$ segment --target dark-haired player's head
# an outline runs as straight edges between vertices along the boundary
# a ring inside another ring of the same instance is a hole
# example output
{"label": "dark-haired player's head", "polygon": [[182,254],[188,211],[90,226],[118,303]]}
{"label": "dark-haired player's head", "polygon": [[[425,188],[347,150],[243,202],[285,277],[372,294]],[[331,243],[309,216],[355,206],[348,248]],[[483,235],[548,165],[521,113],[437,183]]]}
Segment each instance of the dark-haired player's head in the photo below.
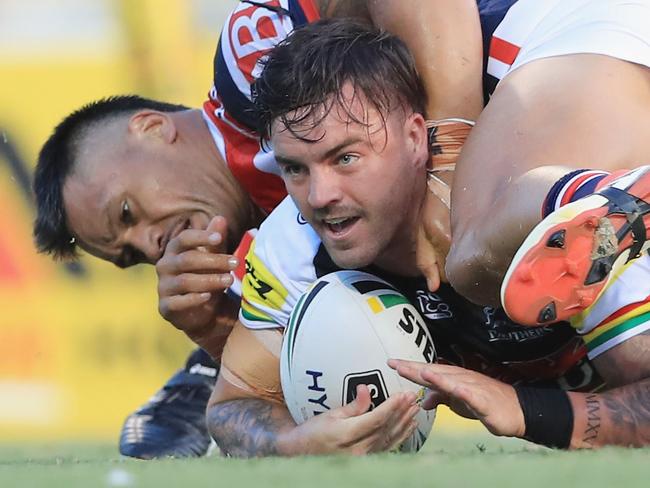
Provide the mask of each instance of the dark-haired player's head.
{"label": "dark-haired player's head", "polygon": [[310,118],[317,123],[335,106],[346,110],[349,105],[345,99],[343,87],[349,83],[356,96],[363,96],[371,108],[384,115],[400,107],[424,115],[427,102],[427,96],[416,69],[414,60],[404,43],[395,36],[367,25],[344,19],[330,19],[307,25],[298,29],[275,47],[263,63],[263,72],[254,85],[254,98],[261,137],[266,140],[270,139],[273,125],[278,118],[290,131],[294,126],[301,126]]}
{"label": "dark-haired player's head", "polygon": [[320,236],[334,261],[341,267],[358,268],[374,263],[391,269],[398,256],[414,250],[413,232],[426,189],[426,164],[429,156],[424,115],[426,96],[413,59],[406,47],[398,38],[369,26],[346,20],[327,20],[301,27],[279,44],[267,57],[253,94],[262,136],[272,144],[287,188],[303,215]]}
{"label": "dark-haired player's head", "polygon": [[40,151],[36,169],[34,184],[37,207],[34,235],[38,250],[60,259],[76,258],[78,248],[123,267],[139,263],[153,263],[160,258],[169,239],[186,227],[205,228],[211,217],[221,212],[220,201],[228,197],[220,194],[213,172],[224,166],[222,161],[214,160],[216,152],[208,130],[198,114],[184,106],[165,103],[136,96],[115,96],[88,104],[67,116],[55,129]]}

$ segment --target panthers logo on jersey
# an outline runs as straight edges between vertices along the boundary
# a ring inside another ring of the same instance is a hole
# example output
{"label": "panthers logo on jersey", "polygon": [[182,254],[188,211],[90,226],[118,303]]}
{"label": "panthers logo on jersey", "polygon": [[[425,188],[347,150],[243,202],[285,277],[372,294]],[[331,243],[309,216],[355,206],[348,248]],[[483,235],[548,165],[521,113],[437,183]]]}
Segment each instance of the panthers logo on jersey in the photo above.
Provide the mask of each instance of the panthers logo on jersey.
{"label": "panthers logo on jersey", "polygon": [[287,290],[255,253],[255,242],[254,240],[245,259],[246,273],[242,281],[242,295],[241,312],[244,318],[251,322],[259,322],[266,324],[275,322],[272,312],[282,309],[288,294]]}

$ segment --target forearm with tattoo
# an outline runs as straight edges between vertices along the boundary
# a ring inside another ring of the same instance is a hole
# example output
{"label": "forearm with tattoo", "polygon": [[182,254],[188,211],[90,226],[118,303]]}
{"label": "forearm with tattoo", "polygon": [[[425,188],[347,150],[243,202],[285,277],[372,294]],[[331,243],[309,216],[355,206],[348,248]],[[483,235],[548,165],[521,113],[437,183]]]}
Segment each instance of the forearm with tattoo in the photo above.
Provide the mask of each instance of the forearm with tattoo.
{"label": "forearm with tattoo", "polygon": [[640,381],[599,394],[588,394],[570,393],[571,399],[574,409],[575,419],[571,447],[576,448],[592,448],[607,445],[633,446],[638,447],[650,445],[650,379],[645,379]]}
{"label": "forearm with tattoo", "polygon": [[601,400],[597,394],[590,394],[585,397],[586,409],[586,425],[582,434],[582,442],[587,446],[593,446],[593,444],[598,438],[601,426]]}
{"label": "forearm with tattoo", "polygon": [[207,422],[210,433],[219,447],[226,455],[236,457],[254,457],[284,455],[279,440],[281,434],[293,428],[295,424],[286,409],[279,405],[260,399],[237,399],[216,404],[209,407],[207,414]]}

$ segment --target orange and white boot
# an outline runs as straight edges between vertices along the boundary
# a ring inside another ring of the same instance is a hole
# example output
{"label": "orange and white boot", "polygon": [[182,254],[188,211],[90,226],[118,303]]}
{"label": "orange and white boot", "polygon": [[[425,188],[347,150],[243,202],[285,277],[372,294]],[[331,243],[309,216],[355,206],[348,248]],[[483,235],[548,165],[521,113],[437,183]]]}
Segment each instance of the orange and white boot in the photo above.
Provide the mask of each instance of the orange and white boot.
{"label": "orange and white boot", "polygon": [[510,319],[525,325],[541,325],[565,320],[589,307],[597,298],[607,284],[613,270],[647,251],[650,246],[650,166],[643,166],[612,179],[607,178],[596,192],[566,205],[551,213],[534,228],[514,256],[501,287],[501,302]]}

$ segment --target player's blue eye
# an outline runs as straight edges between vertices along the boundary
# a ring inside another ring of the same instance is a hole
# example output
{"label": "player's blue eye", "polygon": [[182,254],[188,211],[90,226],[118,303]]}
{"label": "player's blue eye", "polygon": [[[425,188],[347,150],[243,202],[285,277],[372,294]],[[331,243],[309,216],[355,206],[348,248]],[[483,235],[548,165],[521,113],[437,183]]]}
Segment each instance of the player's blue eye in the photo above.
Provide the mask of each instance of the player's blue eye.
{"label": "player's blue eye", "polygon": [[343,154],[339,159],[340,164],[344,165],[348,165],[351,164],[357,160],[358,160],[358,156],[357,156],[350,154]]}

